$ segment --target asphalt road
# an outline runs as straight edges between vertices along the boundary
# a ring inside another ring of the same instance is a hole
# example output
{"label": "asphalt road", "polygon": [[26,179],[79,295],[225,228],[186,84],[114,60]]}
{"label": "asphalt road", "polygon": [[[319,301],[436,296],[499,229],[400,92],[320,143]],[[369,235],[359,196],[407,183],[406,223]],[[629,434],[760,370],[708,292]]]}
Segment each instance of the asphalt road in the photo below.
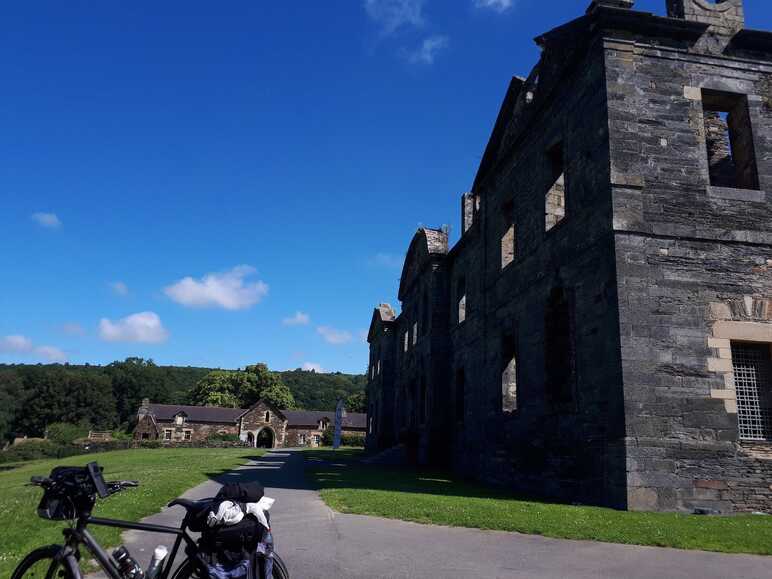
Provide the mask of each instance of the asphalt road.
{"label": "asphalt road", "polygon": [[[772,557],[733,555],[555,539],[511,533],[421,525],[379,518],[333,513],[304,481],[302,454],[290,451],[274,451],[248,465],[191,489],[184,496],[191,498],[213,497],[222,482],[259,479],[265,486],[267,495],[277,500],[271,512],[277,551],[288,565],[292,579],[331,579],[402,578],[421,579],[460,578],[597,579],[683,579],[772,579]],[[165,538],[131,531],[124,535],[125,545],[145,564],[152,551]],[[178,524],[183,510],[176,506],[144,520],[161,524]]]}

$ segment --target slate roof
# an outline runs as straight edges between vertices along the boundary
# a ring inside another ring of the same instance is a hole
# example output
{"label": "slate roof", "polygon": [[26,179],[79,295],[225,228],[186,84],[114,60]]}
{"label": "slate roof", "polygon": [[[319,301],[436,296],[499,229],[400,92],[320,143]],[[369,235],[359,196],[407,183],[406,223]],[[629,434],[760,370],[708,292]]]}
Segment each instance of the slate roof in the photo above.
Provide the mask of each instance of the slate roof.
{"label": "slate roof", "polygon": [[[335,412],[315,411],[304,411],[282,410],[288,421],[287,425],[297,427],[305,426],[312,427],[317,427],[319,421],[326,418],[330,424],[334,424],[335,416]],[[343,420],[343,428],[353,428],[366,429],[366,414],[362,413],[353,413],[347,412],[346,416]]]}
{"label": "slate roof", "polygon": [[159,404],[150,404],[148,408],[149,412],[154,416],[156,420],[165,421],[172,421],[177,414],[184,412],[187,416],[188,421],[195,422],[234,424],[238,418],[244,411],[243,409],[205,406],[175,405]]}
{"label": "slate roof", "polygon": [[[148,411],[157,421],[173,421],[175,416],[183,411],[186,415],[189,422],[233,424],[237,422],[240,416],[246,413],[248,409],[214,407],[208,406],[173,405],[160,404],[149,404]],[[298,427],[303,426],[316,427],[319,421],[325,418],[333,425],[335,417],[335,411],[311,411],[281,410],[280,412],[286,417],[288,426]],[[343,422],[344,428],[357,428],[362,429],[366,428],[366,413],[348,413]]]}

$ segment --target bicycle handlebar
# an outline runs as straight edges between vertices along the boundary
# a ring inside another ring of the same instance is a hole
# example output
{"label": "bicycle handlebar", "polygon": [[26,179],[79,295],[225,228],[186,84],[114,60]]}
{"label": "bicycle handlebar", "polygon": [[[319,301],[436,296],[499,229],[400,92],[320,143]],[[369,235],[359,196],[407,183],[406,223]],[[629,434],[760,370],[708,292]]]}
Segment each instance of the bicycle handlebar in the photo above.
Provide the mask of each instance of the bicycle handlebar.
{"label": "bicycle handlebar", "polygon": [[[139,482],[135,480],[119,480],[117,481],[106,481],[107,490],[109,495],[115,494],[127,488],[139,487]],[[54,481],[48,477],[40,476],[33,476],[28,484],[31,486],[40,486],[46,488],[52,485]]]}

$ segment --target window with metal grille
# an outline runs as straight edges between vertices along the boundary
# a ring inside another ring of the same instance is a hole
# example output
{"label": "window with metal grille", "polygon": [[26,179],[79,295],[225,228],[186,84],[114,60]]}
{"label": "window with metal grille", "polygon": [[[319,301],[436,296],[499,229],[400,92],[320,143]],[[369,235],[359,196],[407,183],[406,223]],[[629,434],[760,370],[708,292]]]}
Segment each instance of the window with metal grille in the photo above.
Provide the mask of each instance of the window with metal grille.
{"label": "window with metal grille", "polygon": [[770,344],[762,343],[731,342],[732,357],[737,403],[739,437],[741,440],[772,441],[772,363],[770,357]]}

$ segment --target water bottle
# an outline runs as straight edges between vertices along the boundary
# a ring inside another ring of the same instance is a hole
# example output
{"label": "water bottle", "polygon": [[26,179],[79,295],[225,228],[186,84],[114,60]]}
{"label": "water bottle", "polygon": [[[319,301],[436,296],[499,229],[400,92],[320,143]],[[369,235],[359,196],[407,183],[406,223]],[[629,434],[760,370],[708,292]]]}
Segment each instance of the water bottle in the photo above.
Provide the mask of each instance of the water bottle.
{"label": "water bottle", "polygon": [[158,545],[155,549],[149,566],[145,574],[145,579],[155,579],[160,571],[164,561],[168,553],[168,549],[163,545]]}
{"label": "water bottle", "polygon": [[136,561],[136,560],[132,558],[128,551],[124,546],[120,546],[113,551],[112,555],[117,564],[121,576],[125,579],[145,579],[145,573]]}

